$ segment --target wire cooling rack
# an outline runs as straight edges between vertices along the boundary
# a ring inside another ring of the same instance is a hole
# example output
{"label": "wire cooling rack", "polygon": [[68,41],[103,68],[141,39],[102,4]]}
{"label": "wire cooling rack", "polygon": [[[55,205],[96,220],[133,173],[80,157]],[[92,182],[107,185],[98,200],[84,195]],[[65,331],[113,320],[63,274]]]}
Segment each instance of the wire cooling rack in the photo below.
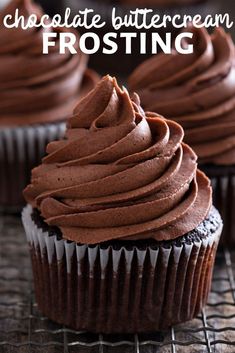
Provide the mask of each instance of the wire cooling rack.
{"label": "wire cooling rack", "polygon": [[32,288],[32,277],[29,258],[23,230],[21,224],[20,218],[8,216],[0,218],[0,353],[96,353],[120,353],[151,353],[155,352],[162,353],[235,353],[235,252],[231,252],[227,249],[221,250],[218,254],[214,274],[212,289],[207,307],[196,319],[183,325],[176,326],[167,333],[158,333],[147,335],[110,336],[89,334],[75,331],[53,323],[39,314],[34,298]]}

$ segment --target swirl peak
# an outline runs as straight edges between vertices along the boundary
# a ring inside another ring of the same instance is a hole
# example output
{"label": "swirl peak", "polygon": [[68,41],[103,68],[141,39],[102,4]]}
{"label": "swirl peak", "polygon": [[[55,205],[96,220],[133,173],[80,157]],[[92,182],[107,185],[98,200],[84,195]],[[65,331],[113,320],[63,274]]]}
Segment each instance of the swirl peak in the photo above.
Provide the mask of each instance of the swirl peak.
{"label": "swirl peak", "polygon": [[38,208],[47,223],[60,228],[65,238],[80,243],[93,244],[115,239],[140,239],[153,238],[159,240],[174,239],[197,227],[206,217],[211,207],[211,190],[209,181],[204,174],[197,170],[197,156],[183,141],[184,131],[178,124],[153,113],[146,113],[141,107],[139,98],[135,93],[131,99],[125,88],[120,88],[115,78],[106,75],[88,95],[79,102],[69,122],[64,140],[50,143],[47,149],[47,156],[43,159],[43,163],[32,171],[31,183],[24,191],[25,198],[34,207]]}

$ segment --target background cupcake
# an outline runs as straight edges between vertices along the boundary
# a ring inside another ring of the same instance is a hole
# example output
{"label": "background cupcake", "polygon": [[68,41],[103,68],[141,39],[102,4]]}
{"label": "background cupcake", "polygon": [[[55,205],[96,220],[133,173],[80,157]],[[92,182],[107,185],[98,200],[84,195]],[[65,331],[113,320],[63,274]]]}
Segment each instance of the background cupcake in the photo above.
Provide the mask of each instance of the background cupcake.
{"label": "background cupcake", "polygon": [[215,204],[220,210],[225,221],[224,236],[225,242],[235,244],[235,224],[233,215],[235,204],[235,101],[234,97],[235,91],[235,49],[230,35],[226,34],[222,28],[216,29],[211,37],[205,29],[198,29],[190,28],[193,33],[194,54],[190,55],[180,55],[175,52],[171,55],[165,55],[161,54],[150,59],[137,68],[130,77],[129,82],[132,91],[136,91],[140,94],[144,108],[165,115],[181,124],[185,130],[185,141],[192,146],[199,157],[200,166],[210,177],[213,183]]}
{"label": "background cupcake", "polygon": [[[0,207],[4,209],[19,209],[23,203],[22,191],[29,180],[29,172],[32,167],[37,164],[45,152],[45,147],[49,141],[60,137],[64,131],[64,122],[74,106],[75,102],[92,88],[97,79],[97,74],[87,69],[87,57],[79,51],[78,55],[59,54],[57,42],[55,47],[51,48],[48,55],[42,55],[42,35],[45,30],[41,28],[24,30],[20,28],[8,29],[3,24],[3,19],[6,14],[14,14],[17,7],[21,16],[29,17],[33,12],[39,19],[42,15],[41,9],[29,0],[15,0],[2,10],[0,17],[1,26],[0,31],[0,167],[1,171],[0,182]],[[64,28],[56,29],[56,33],[64,32]]]}
{"label": "background cupcake", "polygon": [[[102,38],[108,32],[115,32],[114,27],[113,29],[111,16],[113,7],[115,6],[117,15],[121,15],[123,18],[132,9],[149,7],[153,9],[153,15],[157,13],[161,16],[166,15],[172,16],[176,14],[185,15],[192,15],[201,14],[202,16],[211,15],[214,13],[218,12],[218,4],[213,1],[197,0],[139,0],[79,0],[75,1],[71,0],[61,0],[61,12],[63,13],[66,7],[70,7],[74,15],[80,10],[87,8],[94,9],[95,13],[101,14],[106,23],[105,27],[93,30]],[[91,56],[91,66],[101,72],[106,73],[107,72],[122,76],[129,75],[132,70],[139,64],[151,56],[151,33],[156,32],[160,34],[165,41],[165,34],[171,31],[173,39],[180,32],[174,28],[171,24],[167,24],[166,28],[143,30],[124,28],[117,32],[136,32],[139,37],[141,31],[147,33],[147,37],[146,41],[147,45],[147,49],[146,54],[140,54],[140,43],[138,39],[133,39],[132,51],[131,55],[126,54],[126,50],[125,39],[117,37],[118,52],[111,55],[104,55],[101,50]]]}
{"label": "background cupcake", "polygon": [[68,125],[66,139],[49,143],[47,150],[48,154],[41,165],[32,171],[31,183],[24,192],[28,204],[23,213],[23,220],[31,252],[37,302],[42,313],[55,321],[80,330],[107,333],[148,332],[165,329],[172,325],[195,317],[206,302],[209,290],[215,254],[222,227],[222,221],[217,211],[212,206],[211,189],[209,179],[197,169],[196,155],[183,141],[183,129],[175,122],[166,120],[151,113],[146,116],[136,95],[132,101],[127,91],[118,86],[116,80],[106,76],[95,89],[78,104]]}

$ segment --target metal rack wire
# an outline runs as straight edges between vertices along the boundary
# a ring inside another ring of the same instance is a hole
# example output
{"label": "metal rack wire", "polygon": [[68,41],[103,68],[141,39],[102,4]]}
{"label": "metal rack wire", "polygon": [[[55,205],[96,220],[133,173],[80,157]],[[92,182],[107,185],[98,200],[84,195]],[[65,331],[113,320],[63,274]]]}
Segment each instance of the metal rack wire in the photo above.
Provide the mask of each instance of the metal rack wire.
{"label": "metal rack wire", "polygon": [[173,328],[167,333],[159,333],[148,335],[109,336],[89,334],[82,332],[77,332],[53,323],[40,315],[33,297],[30,264],[28,253],[20,218],[7,216],[8,217],[0,217],[0,353],[53,353],[96,352],[100,353],[113,352],[141,353],[145,352],[174,353],[218,353],[235,353],[235,252],[224,249],[218,253],[214,274],[212,289],[207,307],[203,311],[196,319],[191,322]]}

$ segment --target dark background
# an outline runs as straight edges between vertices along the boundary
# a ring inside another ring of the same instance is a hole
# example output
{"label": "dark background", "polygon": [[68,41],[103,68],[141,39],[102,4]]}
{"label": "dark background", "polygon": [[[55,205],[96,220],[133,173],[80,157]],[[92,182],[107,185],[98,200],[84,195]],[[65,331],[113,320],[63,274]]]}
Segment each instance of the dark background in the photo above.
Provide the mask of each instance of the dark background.
{"label": "dark background", "polygon": [[[235,0],[226,0],[222,1],[223,0],[219,1],[221,7],[224,12],[228,12],[230,15],[232,20],[235,21]],[[233,26],[230,31],[233,36],[233,37],[235,41],[235,29]],[[235,27],[235,24],[234,25]]]}

